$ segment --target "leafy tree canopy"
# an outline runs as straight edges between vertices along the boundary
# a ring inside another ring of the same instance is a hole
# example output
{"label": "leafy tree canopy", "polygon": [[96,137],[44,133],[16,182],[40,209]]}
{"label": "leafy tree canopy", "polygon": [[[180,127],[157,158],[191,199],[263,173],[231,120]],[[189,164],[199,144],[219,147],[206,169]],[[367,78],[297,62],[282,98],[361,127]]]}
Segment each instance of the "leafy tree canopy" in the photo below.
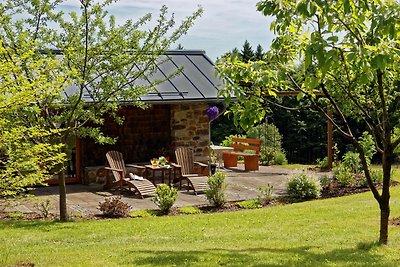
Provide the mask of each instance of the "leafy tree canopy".
{"label": "leafy tree canopy", "polygon": [[[331,120],[337,131],[350,140],[359,152],[368,183],[374,196],[381,206],[381,220],[380,243],[387,243],[389,208],[389,195],[391,161],[394,149],[400,142],[400,138],[392,134],[400,123],[399,95],[400,53],[399,47],[400,7],[398,1],[367,1],[349,0],[319,1],[270,0],[258,2],[257,6],[259,11],[274,18],[271,28],[277,36],[273,41],[264,63],[256,62],[243,63],[227,58],[219,63],[220,72],[232,81],[223,93],[229,101],[232,93],[240,100],[232,105],[236,121],[246,128],[262,120],[266,109],[278,92],[295,92],[299,100],[307,100],[316,109],[327,116],[326,109],[328,104],[333,108],[334,116]],[[371,179],[364,151],[355,132],[348,123],[349,117],[365,124],[370,133],[374,138],[377,151],[382,155],[384,178],[382,192],[378,192]]]}

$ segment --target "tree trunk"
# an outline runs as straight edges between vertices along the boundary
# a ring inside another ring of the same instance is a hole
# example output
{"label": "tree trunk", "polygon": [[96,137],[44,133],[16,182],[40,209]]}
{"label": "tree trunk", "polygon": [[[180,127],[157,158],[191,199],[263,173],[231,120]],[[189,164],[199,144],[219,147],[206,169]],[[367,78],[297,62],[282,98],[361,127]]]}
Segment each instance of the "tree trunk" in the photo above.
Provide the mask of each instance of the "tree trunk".
{"label": "tree trunk", "polygon": [[60,217],[60,221],[64,222],[68,220],[67,206],[66,203],[66,191],[65,176],[64,171],[61,171],[59,174],[58,178],[59,186],[59,205]]}
{"label": "tree trunk", "polygon": [[390,213],[390,187],[391,165],[391,160],[392,156],[390,151],[384,151],[382,157],[383,181],[382,193],[381,198],[379,202],[381,218],[380,216],[380,234],[379,243],[387,245],[388,241],[388,225]]}

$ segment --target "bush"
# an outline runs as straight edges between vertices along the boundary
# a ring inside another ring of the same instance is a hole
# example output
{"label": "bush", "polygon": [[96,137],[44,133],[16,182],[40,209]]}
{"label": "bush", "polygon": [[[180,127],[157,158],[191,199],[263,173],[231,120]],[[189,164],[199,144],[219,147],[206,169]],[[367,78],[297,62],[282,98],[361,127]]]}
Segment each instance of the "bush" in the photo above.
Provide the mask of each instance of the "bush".
{"label": "bush", "polygon": [[34,207],[38,209],[41,213],[41,214],[44,218],[48,218],[48,217],[50,213],[51,206],[51,202],[49,198],[44,198],[46,199],[38,200],[34,205]]}
{"label": "bush", "polygon": [[322,169],[327,169],[328,167],[328,157],[324,157],[323,159],[317,159],[316,162],[317,166]]}
{"label": "bush", "polygon": [[251,200],[246,200],[234,203],[241,208],[246,209],[252,209],[261,208],[262,206],[262,205],[259,200],[260,199],[249,199]]}
{"label": "bush", "polygon": [[344,164],[340,164],[333,169],[334,176],[339,186],[344,187],[348,186],[354,183],[355,179],[354,177],[354,173],[351,172],[349,168],[347,168]]}
{"label": "bush", "polygon": [[321,176],[319,179],[320,184],[322,189],[328,188],[331,184],[331,180],[328,176],[324,175],[325,176]]}
{"label": "bush", "polygon": [[165,184],[162,184],[157,186],[156,190],[155,195],[152,199],[153,202],[160,208],[161,212],[161,214],[168,214],[171,208],[175,202],[177,198],[178,195],[178,191],[173,186],[169,186]]}
{"label": "bush", "polygon": [[265,205],[271,202],[272,198],[273,190],[273,186],[269,184],[266,186],[259,186],[258,189],[260,191],[260,195],[258,198],[259,202],[263,205]]}
{"label": "bush", "polygon": [[207,182],[210,188],[205,191],[207,199],[212,206],[218,207],[222,207],[225,205],[226,201],[226,185],[225,180],[226,174],[220,171],[217,171],[217,172],[209,177]]}
{"label": "bush", "polygon": [[348,153],[347,151],[343,157],[342,162],[343,166],[351,172],[354,173],[358,173],[361,171],[362,171],[361,161],[359,157],[359,153],[349,151]]}
{"label": "bush", "polygon": [[134,218],[139,218],[152,217],[157,215],[157,212],[153,210],[149,210],[148,209],[144,210],[138,210],[134,211],[129,214],[129,217]]}
{"label": "bush", "polygon": [[106,198],[104,202],[100,203],[99,204],[99,209],[103,214],[105,217],[118,218],[127,217],[130,210],[130,206],[121,200],[121,196],[116,196],[118,197],[114,197]]}
{"label": "bush", "polygon": [[186,206],[188,207],[182,207],[178,208],[178,211],[183,214],[199,214],[203,212],[199,209],[199,208],[191,206]]}
{"label": "bush", "polygon": [[286,156],[286,154],[281,150],[277,151],[275,151],[274,154],[274,164],[279,165],[284,165],[288,163]]}
{"label": "bush", "polygon": [[288,196],[295,199],[301,199],[299,200],[318,198],[320,195],[321,190],[321,186],[318,180],[314,179],[313,177],[306,174],[298,174],[293,177],[288,183],[287,190]]}

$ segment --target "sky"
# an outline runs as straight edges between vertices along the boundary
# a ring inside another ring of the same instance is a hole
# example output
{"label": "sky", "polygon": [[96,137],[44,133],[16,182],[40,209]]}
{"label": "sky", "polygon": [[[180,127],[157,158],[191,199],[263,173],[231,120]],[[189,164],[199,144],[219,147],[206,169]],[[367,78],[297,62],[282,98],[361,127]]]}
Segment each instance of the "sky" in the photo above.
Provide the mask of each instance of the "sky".
{"label": "sky", "polygon": [[[109,13],[114,15],[119,23],[129,19],[136,20],[144,15],[151,12],[156,20],[161,6],[165,5],[169,8],[169,12],[174,14],[177,22],[194,12],[199,6],[203,6],[204,12],[200,18],[196,20],[195,24],[184,37],[181,38],[176,45],[170,48],[174,49],[179,43],[183,45],[184,49],[196,49],[205,50],[207,55],[214,61],[223,54],[237,47],[240,51],[245,41],[248,40],[255,51],[257,45],[261,44],[265,51],[270,45],[273,35],[269,29],[271,20],[257,11],[256,4],[259,0],[120,0],[109,7]],[[66,12],[73,10],[77,11],[79,4],[79,0],[68,0],[59,7]]]}

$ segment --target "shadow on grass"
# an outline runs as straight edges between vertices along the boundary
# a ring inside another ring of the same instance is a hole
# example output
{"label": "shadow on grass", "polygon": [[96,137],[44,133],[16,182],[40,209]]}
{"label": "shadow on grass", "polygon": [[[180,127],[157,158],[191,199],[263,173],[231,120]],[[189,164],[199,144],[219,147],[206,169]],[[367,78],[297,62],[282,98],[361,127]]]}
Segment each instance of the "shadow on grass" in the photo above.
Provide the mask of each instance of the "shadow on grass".
{"label": "shadow on grass", "polygon": [[377,255],[371,255],[363,245],[361,250],[357,248],[351,249],[337,249],[326,252],[313,252],[317,247],[308,246],[285,249],[263,248],[257,248],[245,250],[215,249],[200,251],[190,250],[192,251],[152,251],[140,250],[130,251],[127,258],[125,254],[121,259],[120,264],[136,265],[165,266],[199,265],[212,266],[224,265],[233,266],[325,266],[348,265],[365,266],[379,263],[378,266],[394,266],[396,259],[391,262],[385,262],[381,256]]}
{"label": "shadow on grass", "polygon": [[25,220],[20,221],[16,220],[17,221],[0,221],[0,229],[8,228],[12,228],[23,229],[27,230],[31,229],[44,231],[48,231],[50,227],[56,227],[65,229],[70,228],[74,228],[74,224],[67,222],[61,222],[58,220],[33,220],[23,221]]}

